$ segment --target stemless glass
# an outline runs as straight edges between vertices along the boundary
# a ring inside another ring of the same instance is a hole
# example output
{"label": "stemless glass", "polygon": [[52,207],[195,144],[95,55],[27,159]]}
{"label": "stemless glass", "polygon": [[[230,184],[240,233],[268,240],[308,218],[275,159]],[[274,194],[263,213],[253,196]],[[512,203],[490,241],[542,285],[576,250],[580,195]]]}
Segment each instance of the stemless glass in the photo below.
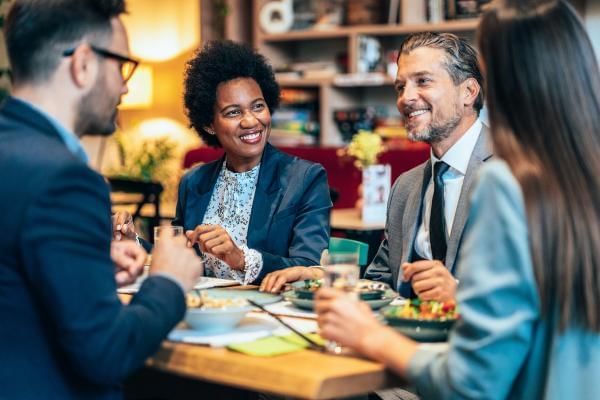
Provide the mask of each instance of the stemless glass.
{"label": "stemless glass", "polygon": [[159,240],[160,240],[160,236],[166,232],[172,232],[172,236],[176,236],[183,235],[183,228],[182,226],[160,225],[162,226],[158,226],[154,227],[154,245],[157,245]]}
{"label": "stemless glass", "polygon": [[[166,232],[172,232],[172,236],[178,236],[183,235],[184,231],[183,226],[162,225],[154,227],[154,245],[156,246],[160,240],[160,236]],[[150,269],[151,261],[151,255],[149,255],[146,261],[146,265],[144,265],[144,276],[147,277]]]}
{"label": "stemless glass", "polygon": [[[357,302],[359,298],[356,289],[359,279],[359,274],[360,270],[358,264],[359,256],[357,252],[335,252],[323,254],[322,261],[324,267],[324,273],[323,286],[337,289],[345,292],[345,295],[350,297]],[[335,354],[342,354],[346,353],[346,349],[333,341],[327,341],[326,346],[327,350]]]}

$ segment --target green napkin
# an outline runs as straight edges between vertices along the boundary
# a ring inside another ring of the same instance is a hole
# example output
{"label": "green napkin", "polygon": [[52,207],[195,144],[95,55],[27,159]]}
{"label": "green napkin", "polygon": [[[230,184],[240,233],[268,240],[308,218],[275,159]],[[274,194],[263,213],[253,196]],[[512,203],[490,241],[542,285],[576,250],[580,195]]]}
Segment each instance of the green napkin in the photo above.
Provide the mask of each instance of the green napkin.
{"label": "green napkin", "polygon": [[[250,355],[266,357],[279,355],[302,350],[308,347],[310,345],[302,338],[294,333],[289,335],[281,336],[272,336],[245,343],[231,344],[227,346],[229,349]],[[324,344],[324,340],[317,334],[308,334],[306,335],[319,344]]]}

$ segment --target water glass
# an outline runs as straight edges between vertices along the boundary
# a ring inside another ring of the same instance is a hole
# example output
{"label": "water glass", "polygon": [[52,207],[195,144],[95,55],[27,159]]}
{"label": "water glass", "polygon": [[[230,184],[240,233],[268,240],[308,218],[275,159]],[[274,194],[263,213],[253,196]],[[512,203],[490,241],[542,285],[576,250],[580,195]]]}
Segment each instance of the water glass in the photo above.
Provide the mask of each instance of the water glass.
{"label": "water glass", "polygon": [[[324,273],[323,286],[337,289],[342,291],[354,300],[358,301],[359,297],[356,288],[359,280],[360,270],[358,263],[359,255],[355,252],[337,252],[324,254],[321,261],[324,267]],[[346,353],[346,349],[333,341],[327,341],[326,346],[327,350],[335,354],[342,354]]]}
{"label": "water glass", "polygon": [[[172,232],[172,236],[178,236],[183,235],[184,231],[182,226],[161,225],[154,227],[154,245],[156,246],[160,240],[160,236],[166,232]],[[149,255],[145,265],[144,266],[144,272],[143,277],[147,277],[150,269],[151,261],[151,255]]]}
{"label": "water glass", "polygon": [[160,240],[160,236],[166,232],[172,232],[172,236],[176,236],[183,235],[184,230],[182,226],[160,225],[162,226],[158,226],[154,227],[154,245],[157,245],[159,240]]}

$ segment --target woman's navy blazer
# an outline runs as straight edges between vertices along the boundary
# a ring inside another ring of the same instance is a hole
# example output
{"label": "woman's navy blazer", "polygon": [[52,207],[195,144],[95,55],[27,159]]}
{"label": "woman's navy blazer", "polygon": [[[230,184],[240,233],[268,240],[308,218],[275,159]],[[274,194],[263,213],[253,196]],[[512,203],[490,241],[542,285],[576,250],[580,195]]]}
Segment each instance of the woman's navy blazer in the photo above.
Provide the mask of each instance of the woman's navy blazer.
{"label": "woman's navy blazer", "polygon": [[[330,231],[329,218],[332,205],[325,171],[322,166],[284,153],[267,143],[264,150],[248,228],[247,246],[262,253],[263,265],[260,275],[254,283],[258,283],[267,273],[295,265],[318,265],[322,251],[328,247]],[[175,219],[172,225],[183,225],[185,230],[192,230],[202,222],[225,158],[195,168],[184,176],[180,184]]]}

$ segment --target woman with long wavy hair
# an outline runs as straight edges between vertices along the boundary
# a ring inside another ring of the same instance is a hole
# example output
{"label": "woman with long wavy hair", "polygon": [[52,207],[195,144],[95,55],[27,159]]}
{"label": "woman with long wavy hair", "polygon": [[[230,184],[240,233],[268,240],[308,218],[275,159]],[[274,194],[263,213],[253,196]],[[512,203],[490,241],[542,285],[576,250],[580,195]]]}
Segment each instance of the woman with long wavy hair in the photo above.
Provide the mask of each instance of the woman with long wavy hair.
{"label": "woman with long wavy hair", "polygon": [[318,294],[317,308],[322,335],[387,364],[391,369],[413,381],[423,398],[548,399],[593,399],[600,391],[600,75],[592,46],[583,26],[572,7],[563,0],[495,1],[482,18],[478,33],[482,65],[485,71],[492,136],[498,160],[490,162],[483,168],[472,201],[472,207],[458,273],[460,281],[457,295],[461,316],[450,336],[448,350],[443,352],[428,350],[378,323],[363,304],[355,305],[334,291],[322,289]]}

